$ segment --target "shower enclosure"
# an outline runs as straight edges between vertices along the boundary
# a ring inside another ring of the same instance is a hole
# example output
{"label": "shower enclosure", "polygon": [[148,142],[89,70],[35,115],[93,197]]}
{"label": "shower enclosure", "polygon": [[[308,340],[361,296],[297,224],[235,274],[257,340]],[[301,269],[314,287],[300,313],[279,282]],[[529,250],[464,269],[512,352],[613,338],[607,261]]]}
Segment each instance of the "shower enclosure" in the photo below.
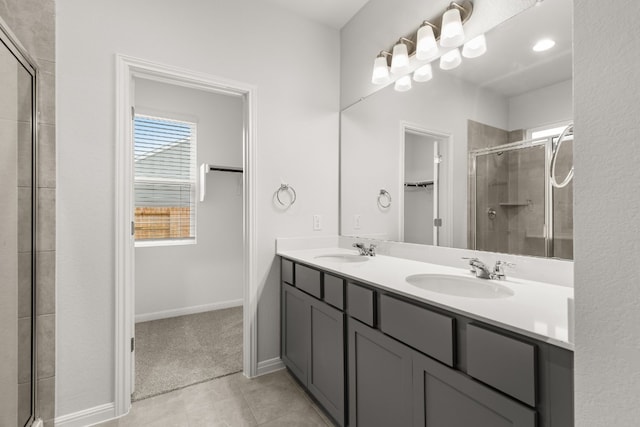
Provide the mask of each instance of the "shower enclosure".
{"label": "shower enclosure", "polygon": [[35,420],[36,369],[35,320],[35,212],[36,188],[35,184],[36,128],[36,69],[0,20],[0,204],[1,208],[0,234],[0,354],[0,426],[30,426]]}
{"label": "shower enclosure", "polygon": [[[558,142],[558,136],[523,141],[474,150],[469,153],[470,199],[469,246],[473,249],[524,255],[540,256],[573,259],[573,182],[562,188],[557,188],[552,185],[550,173],[551,160]],[[564,176],[572,166],[572,137],[565,139],[563,149],[557,153],[557,173]]]}

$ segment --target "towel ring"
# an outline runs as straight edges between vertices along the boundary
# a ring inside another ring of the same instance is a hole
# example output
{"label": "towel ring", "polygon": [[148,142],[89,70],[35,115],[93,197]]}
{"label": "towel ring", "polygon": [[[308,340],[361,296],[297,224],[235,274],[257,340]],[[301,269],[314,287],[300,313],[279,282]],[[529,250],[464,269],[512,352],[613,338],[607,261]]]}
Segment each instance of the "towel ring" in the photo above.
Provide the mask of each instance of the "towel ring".
{"label": "towel ring", "polygon": [[[277,191],[276,192],[276,198],[279,204],[283,206],[284,207],[289,207],[294,204],[297,198],[297,195],[294,188],[291,186],[287,184],[281,184]],[[292,198],[290,202],[286,203],[281,200],[280,195],[281,192],[287,192],[291,194]]]}
{"label": "towel ring", "polygon": [[379,206],[385,209],[390,207],[391,205],[392,199],[388,191],[384,189],[381,189],[379,193],[377,201]]}

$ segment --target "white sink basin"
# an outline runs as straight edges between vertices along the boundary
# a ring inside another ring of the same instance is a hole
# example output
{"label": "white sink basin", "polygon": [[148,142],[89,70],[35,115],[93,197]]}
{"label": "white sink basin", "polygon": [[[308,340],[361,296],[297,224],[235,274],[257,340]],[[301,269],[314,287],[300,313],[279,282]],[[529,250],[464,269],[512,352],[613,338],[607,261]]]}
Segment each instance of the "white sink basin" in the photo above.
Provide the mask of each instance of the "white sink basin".
{"label": "white sink basin", "polygon": [[348,263],[357,263],[364,262],[368,261],[370,257],[354,254],[329,254],[316,256],[314,258],[333,262]]}
{"label": "white sink basin", "polygon": [[509,288],[493,280],[486,280],[477,278],[449,275],[427,274],[418,274],[405,277],[406,282],[419,288],[438,293],[462,297],[491,299],[506,298],[514,295],[514,292]]}

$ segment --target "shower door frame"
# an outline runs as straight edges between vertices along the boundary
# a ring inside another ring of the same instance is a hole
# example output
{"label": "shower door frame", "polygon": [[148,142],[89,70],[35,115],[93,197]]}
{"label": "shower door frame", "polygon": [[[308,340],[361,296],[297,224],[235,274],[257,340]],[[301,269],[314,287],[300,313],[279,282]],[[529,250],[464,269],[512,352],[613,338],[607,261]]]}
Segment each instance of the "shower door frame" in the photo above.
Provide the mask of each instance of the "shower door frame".
{"label": "shower door frame", "polygon": [[31,320],[31,412],[25,426],[33,425],[39,416],[39,409],[37,405],[37,315],[36,258],[37,246],[36,248],[38,180],[37,168],[38,148],[38,107],[39,85],[39,70],[36,63],[9,28],[5,21],[0,16],[0,44],[4,45],[9,51],[31,76],[31,146],[32,150],[31,159]]}
{"label": "shower door frame", "polygon": [[469,232],[471,235],[472,250],[477,248],[477,183],[476,175],[477,171],[477,158],[481,156],[536,147],[543,147],[545,152],[544,177],[544,220],[543,235],[544,241],[545,257],[554,257],[553,190],[549,172],[550,168],[551,157],[553,153],[553,137],[548,137],[503,144],[498,146],[479,149],[469,152],[469,169],[470,191],[469,197],[470,211]]}

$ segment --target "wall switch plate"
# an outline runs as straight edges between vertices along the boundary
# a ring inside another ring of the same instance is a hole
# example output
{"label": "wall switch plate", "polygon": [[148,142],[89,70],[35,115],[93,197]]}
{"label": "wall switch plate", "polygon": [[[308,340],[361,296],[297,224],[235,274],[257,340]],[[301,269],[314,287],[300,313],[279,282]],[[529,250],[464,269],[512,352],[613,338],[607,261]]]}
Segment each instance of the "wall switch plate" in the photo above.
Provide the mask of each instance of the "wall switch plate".
{"label": "wall switch plate", "polygon": [[314,214],[316,215],[313,215],[313,230],[316,231],[322,230],[322,216],[318,214]]}
{"label": "wall switch plate", "polygon": [[360,229],[361,227],[361,215],[359,214],[355,214],[353,220],[354,220],[353,224],[353,228],[356,229]]}

